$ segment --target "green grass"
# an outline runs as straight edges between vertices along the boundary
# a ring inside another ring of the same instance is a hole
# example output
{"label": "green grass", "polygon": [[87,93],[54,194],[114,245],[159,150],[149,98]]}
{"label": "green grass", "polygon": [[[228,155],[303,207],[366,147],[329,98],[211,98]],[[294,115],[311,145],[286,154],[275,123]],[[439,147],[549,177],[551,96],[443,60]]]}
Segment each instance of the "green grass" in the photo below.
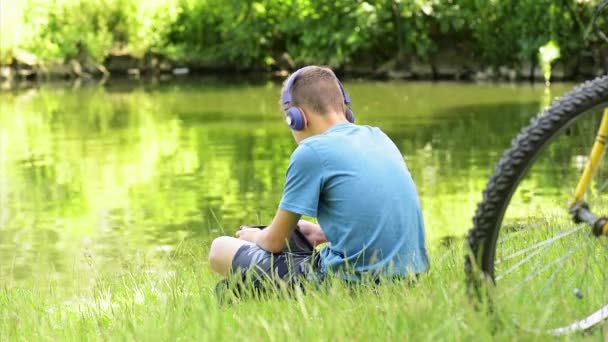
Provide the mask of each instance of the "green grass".
{"label": "green grass", "polygon": [[[140,340],[144,341],[167,340],[307,340],[409,340],[413,341],[458,340],[530,340],[548,337],[541,334],[522,331],[508,321],[475,307],[466,293],[464,284],[462,246],[458,243],[453,247],[438,247],[432,251],[432,269],[414,288],[401,283],[381,286],[376,290],[364,287],[352,291],[338,282],[329,284],[326,288],[304,294],[298,292],[290,298],[278,294],[262,300],[244,299],[236,303],[220,305],[213,292],[219,277],[212,275],[205,261],[207,246],[192,244],[188,247],[181,246],[177,251],[159,260],[140,258],[120,260],[126,272],[118,274],[97,269],[93,263],[89,272],[74,272],[71,286],[61,285],[51,279],[42,280],[30,286],[4,285],[0,288],[0,340]],[[567,337],[572,339],[587,338],[596,339],[603,334],[600,328],[589,334],[577,334]]]}

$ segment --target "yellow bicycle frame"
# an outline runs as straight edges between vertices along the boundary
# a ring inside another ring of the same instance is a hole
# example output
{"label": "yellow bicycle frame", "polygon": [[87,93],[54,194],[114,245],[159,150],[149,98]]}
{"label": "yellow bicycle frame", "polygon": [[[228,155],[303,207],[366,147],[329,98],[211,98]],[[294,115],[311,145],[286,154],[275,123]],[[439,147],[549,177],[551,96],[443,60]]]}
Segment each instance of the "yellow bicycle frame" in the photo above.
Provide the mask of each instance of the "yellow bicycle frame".
{"label": "yellow bicycle frame", "polygon": [[[589,159],[580,178],[575,191],[574,200],[572,203],[571,207],[582,201],[585,193],[588,188],[592,178],[595,173],[604,153],[608,135],[608,108],[604,110],[604,111],[600,126],[594,143],[591,152]],[[608,225],[603,227],[602,232],[603,235],[608,234]]]}

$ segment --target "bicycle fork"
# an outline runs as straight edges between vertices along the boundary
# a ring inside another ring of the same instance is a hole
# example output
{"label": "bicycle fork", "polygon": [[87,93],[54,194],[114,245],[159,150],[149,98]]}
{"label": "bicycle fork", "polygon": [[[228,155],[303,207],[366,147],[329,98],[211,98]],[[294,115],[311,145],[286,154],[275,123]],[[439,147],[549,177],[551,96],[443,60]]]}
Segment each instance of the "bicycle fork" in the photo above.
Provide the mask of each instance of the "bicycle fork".
{"label": "bicycle fork", "polygon": [[584,195],[587,190],[604,154],[606,144],[608,137],[608,107],[603,112],[601,123],[589,157],[575,191],[574,200],[570,206],[569,210],[572,215],[575,222],[580,223],[585,222],[592,226],[594,235],[598,236],[603,235],[608,235],[608,218],[605,216],[598,217],[592,213],[588,205],[584,200]]}

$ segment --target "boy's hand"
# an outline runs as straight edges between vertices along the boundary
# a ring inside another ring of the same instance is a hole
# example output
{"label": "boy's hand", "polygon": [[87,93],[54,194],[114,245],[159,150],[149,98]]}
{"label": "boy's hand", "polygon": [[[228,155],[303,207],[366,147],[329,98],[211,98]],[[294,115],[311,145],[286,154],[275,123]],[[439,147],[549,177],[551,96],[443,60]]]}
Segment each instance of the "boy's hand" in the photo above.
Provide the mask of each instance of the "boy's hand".
{"label": "boy's hand", "polygon": [[328,242],[324,233],[319,225],[305,220],[299,220],[298,224],[300,232],[304,235],[311,244],[311,245],[316,246],[322,243]]}
{"label": "boy's hand", "polygon": [[258,236],[261,232],[261,230],[262,229],[243,226],[240,230],[236,232],[236,234],[237,238],[243,240],[255,243],[257,240]]}

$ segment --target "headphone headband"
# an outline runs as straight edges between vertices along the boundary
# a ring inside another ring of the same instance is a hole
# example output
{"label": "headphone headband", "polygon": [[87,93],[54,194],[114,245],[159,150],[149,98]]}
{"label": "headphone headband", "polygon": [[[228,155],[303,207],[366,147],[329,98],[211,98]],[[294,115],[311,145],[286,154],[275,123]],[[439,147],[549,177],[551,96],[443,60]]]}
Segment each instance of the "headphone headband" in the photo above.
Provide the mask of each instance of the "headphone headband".
{"label": "headphone headband", "polygon": [[344,103],[346,106],[350,106],[350,98],[348,94],[337,77],[336,76],[336,80],[342,93],[344,99]]}
{"label": "headphone headband", "polygon": [[289,77],[285,86],[281,99],[282,103],[284,107],[291,102],[292,102],[291,89],[293,85],[294,82],[300,73],[302,72],[303,68],[299,69],[291,75]]}

